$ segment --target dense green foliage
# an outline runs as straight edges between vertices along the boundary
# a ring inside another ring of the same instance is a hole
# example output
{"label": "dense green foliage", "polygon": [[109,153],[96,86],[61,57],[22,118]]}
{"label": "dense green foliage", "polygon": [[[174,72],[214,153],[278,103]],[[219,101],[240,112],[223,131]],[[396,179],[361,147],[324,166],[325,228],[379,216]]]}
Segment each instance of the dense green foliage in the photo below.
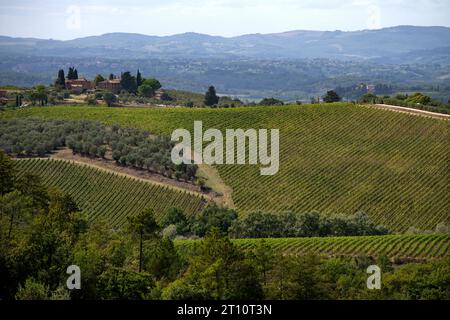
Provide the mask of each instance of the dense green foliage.
{"label": "dense green foliage", "polygon": [[276,238],[299,237],[349,236],[383,235],[388,233],[387,229],[381,226],[377,226],[370,221],[369,217],[365,214],[360,212],[355,215],[325,215],[317,212],[307,213],[296,213],[292,212],[272,213],[258,211],[239,218],[233,222],[229,231],[230,235],[235,238]]}
{"label": "dense green foliage", "polygon": [[341,97],[339,97],[339,96],[335,91],[331,90],[332,91],[327,91],[326,95],[323,97],[323,101],[327,103],[332,103],[341,101]]}
{"label": "dense green foliage", "polygon": [[128,92],[132,93],[136,93],[137,88],[136,77],[131,75],[132,74],[128,71],[121,73],[120,83],[122,88],[122,89]]}
{"label": "dense green foliage", "polygon": [[183,191],[114,174],[90,167],[57,160],[19,160],[14,163],[20,177],[27,172],[37,175],[41,178],[44,185],[59,188],[72,196],[80,207],[88,216],[89,221],[107,219],[112,226],[116,227],[121,226],[126,222],[126,218],[140,212],[145,208],[152,208],[156,218],[161,219],[168,209],[175,206],[181,208],[186,215],[190,216],[202,210],[206,203],[202,197]]}
{"label": "dense green foliage", "polygon": [[187,217],[180,209],[170,208],[160,223],[166,235],[171,238],[188,237],[202,237],[213,228],[233,238],[281,238],[343,236],[363,236],[388,234],[388,230],[384,227],[373,224],[367,215],[360,213],[353,216],[335,215],[326,215],[315,212],[307,213],[281,212],[283,213],[253,212],[247,215],[238,217],[237,213],[233,210],[221,208],[216,205],[211,205],[197,215]]}
{"label": "dense green foliage", "polygon": [[138,93],[140,96],[150,98],[154,96],[156,91],[162,87],[161,83],[156,79],[152,78],[148,79],[146,79],[142,81],[141,85],[138,86]]}
{"label": "dense green foliage", "polygon": [[176,236],[189,237],[202,237],[214,228],[224,234],[228,234],[229,229],[238,216],[235,210],[220,207],[215,204],[211,204],[198,214],[189,217],[182,212],[182,210],[175,208],[170,208],[160,223],[168,237],[175,238]]}
{"label": "dense green foliage", "polygon": [[33,106],[37,104],[41,106],[47,105],[48,101],[48,96],[47,91],[44,85],[37,85],[35,88],[28,93],[28,98],[31,102]]}
{"label": "dense green foliage", "polygon": [[158,80],[154,78],[147,78],[149,79],[145,79],[142,83],[142,85],[146,85],[148,86],[155,91],[161,88],[162,86],[159,80]]}
{"label": "dense green foliage", "polygon": [[228,230],[230,227],[233,221],[237,218],[237,214],[234,210],[230,210],[225,208],[220,208],[216,206],[210,206],[197,215],[192,218],[190,229],[195,235],[202,237],[208,232],[215,228],[219,231],[227,234]]}
{"label": "dense green foliage", "polygon": [[446,114],[450,114],[450,103],[444,103],[440,101],[435,100],[428,96],[422,93],[417,92],[411,95],[405,94],[398,94],[392,97],[388,96],[383,96],[383,97],[372,94],[366,94],[362,96],[359,100],[361,103],[384,104],[399,106],[422,110]]}
{"label": "dense green foliage", "polygon": [[162,292],[162,299],[206,299],[210,300],[225,299],[261,299],[264,295],[262,286],[259,281],[255,264],[252,263],[251,259],[233,245],[228,238],[222,236],[219,230],[213,229],[208,234],[205,239],[201,241],[194,254],[187,258],[189,265],[185,272],[178,279],[167,286]]}
{"label": "dense green foliage", "polygon": [[205,94],[204,101],[204,105],[207,106],[213,106],[218,104],[219,100],[219,98],[216,93],[214,86],[210,86]]}
{"label": "dense green foliage", "polygon": [[3,152],[0,149],[0,195],[2,195],[9,192],[13,189],[14,179],[14,164],[12,160]]}
{"label": "dense green foliage", "polygon": [[262,106],[269,106],[280,105],[284,105],[284,102],[280,100],[273,98],[263,98],[258,104]]}
{"label": "dense green foliage", "polygon": [[117,101],[117,100],[116,96],[113,94],[109,92],[104,92],[106,93],[102,94],[102,98],[109,108],[110,107]]}

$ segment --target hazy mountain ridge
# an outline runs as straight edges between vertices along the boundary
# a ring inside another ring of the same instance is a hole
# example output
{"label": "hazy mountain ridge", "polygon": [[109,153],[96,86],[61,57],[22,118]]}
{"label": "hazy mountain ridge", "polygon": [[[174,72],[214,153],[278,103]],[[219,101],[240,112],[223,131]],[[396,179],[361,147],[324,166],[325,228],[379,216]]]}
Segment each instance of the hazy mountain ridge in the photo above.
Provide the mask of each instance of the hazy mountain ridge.
{"label": "hazy mountain ridge", "polygon": [[400,90],[424,90],[428,88],[439,87],[441,91],[437,95],[446,101],[450,98],[450,28],[440,27],[412,27],[405,26],[378,30],[369,30],[353,32],[303,31],[299,30],[273,34],[252,34],[229,38],[192,33],[187,33],[163,37],[124,33],[111,33],[65,41],[22,38],[0,37],[0,85],[31,86],[40,83],[50,84],[54,81],[58,69],[76,66],[81,76],[92,78],[98,73],[105,75],[116,74],[128,70],[134,72],[139,68],[145,77],[152,76],[161,80],[165,88],[204,92],[209,85],[214,84],[219,92],[250,99],[271,96],[284,99],[306,99],[323,94],[325,90],[365,83],[390,85]]}
{"label": "hazy mountain ridge", "polygon": [[348,32],[338,31],[308,31],[300,30],[271,34],[251,34],[228,38],[195,33],[186,33],[169,36],[153,36],[131,33],[110,33],[98,36],[92,36],[65,41],[22,38],[0,37],[0,53],[24,53],[32,55],[55,56],[94,56],[111,57],[113,52],[116,58],[139,58],[165,56],[188,58],[232,57],[233,58],[276,59],[317,58],[340,59],[388,59],[392,56],[413,52],[418,53],[422,50],[431,50],[450,46],[450,28],[444,27],[426,27],[401,26],[376,30],[368,30]]}

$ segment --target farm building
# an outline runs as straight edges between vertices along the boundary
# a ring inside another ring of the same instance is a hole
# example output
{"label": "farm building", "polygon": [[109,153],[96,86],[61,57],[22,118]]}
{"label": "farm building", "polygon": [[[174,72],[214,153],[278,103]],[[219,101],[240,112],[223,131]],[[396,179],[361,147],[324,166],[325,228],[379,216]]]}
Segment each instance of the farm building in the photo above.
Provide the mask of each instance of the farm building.
{"label": "farm building", "polygon": [[84,78],[79,78],[81,79],[66,80],[65,85],[66,83],[66,88],[75,92],[80,93],[85,92],[83,91],[91,90],[95,88],[95,85],[93,81],[90,81]]}
{"label": "farm building", "polygon": [[121,83],[120,79],[114,79],[112,80],[108,80],[102,81],[98,83],[97,88],[109,91],[116,94],[120,92],[121,88]]}

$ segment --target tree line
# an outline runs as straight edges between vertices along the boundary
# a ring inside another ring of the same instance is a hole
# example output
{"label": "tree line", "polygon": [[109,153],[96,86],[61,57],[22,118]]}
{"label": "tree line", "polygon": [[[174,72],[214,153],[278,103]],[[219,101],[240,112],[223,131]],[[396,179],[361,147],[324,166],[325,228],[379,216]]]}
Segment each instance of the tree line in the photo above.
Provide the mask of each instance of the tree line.
{"label": "tree line", "polygon": [[364,95],[357,101],[361,103],[384,104],[407,107],[412,108],[434,112],[446,114],[450,114],[450,103],[444,103],[440,101],[431,98],[431,97],[419,92],[410,95],[408,94],[398,94],[394,96],[380,96],[370,93]]}
{"label": "tree line", "polygon": [[238,216],[235,210],[219,207],[212,205],[193,217],[187,218],[180,209],[173,208],[168,211],[161,223],[165,235],[171,238],[182,238],[202,237],[209,232],[212,228],[216,228],[231,238],[279,238],[356,236],[385,235],[390,233],[386,227],[373,223],[368,215],[362,212],[351,215],[327,214],[316,212],[308,212],[304,213],[288,212],[275,213],[259,211],[251,212],[247,214]]}

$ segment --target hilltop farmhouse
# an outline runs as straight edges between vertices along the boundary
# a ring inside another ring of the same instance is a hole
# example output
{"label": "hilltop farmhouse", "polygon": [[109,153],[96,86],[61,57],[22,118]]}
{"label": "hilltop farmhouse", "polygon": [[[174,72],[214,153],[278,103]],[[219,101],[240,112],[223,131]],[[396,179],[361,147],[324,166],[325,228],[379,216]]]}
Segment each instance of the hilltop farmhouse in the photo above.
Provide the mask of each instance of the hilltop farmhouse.
{"label": "hilltop farmhouse", "polygon": [[115,94],[118,94],[122,88],[120,79],[115,79],[111,80],[108,80],[102,81],[98,83],[97,88],[100,89],[104,90],[109,91]]}
{"label": "hilltop farmhouse", "polygon": [[[74,94],[90,93],[97,89],[108,91],[115,94],[119,94],[122,90],[121,79],[117,78],[110,80],[106,80],[98,82],[96,86],[95,81],[88,80],[85,78],[80,78],[78,79],[66,79],[65,82],[66,89],[70,90]],[[162,100],[165,93],[163,89],[159,89],[155,91],[154,99],[158,100]]]}
{"label": "hilltop farmhouse", "polygon": [[112,92],[113,93],[118,94],[122,88],[120,79],[107,80],[99,82],[96,86],[94,81],[87,80],[86,78],[82,78],[78,79],[68,79],[64,82],[67,89],[72,91],[75,94],[81,94],[81,93],[97,89],[100,89]]}
{"label": "hilltop farmhouse", "polygon": [[86,91],[95,89],[95,83],[84,78],[79,78],[81,79],[70,79],[72,80],[67,79],[65,83],[67,89],[71,90],[73,93],[80,94]]}

